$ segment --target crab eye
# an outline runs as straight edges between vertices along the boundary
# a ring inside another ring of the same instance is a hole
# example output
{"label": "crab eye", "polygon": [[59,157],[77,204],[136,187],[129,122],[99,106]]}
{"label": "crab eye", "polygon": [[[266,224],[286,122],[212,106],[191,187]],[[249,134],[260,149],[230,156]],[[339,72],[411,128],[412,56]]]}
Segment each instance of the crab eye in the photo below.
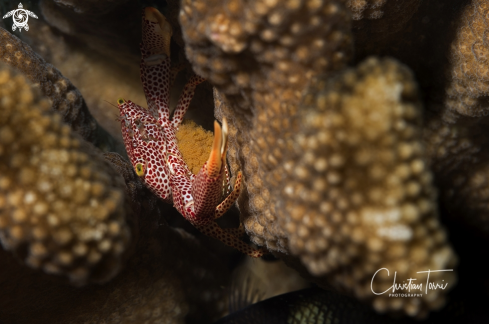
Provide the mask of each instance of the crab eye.
{"label": "crab eye", "polygon": [[125,103],[125,100],[123,98],[119,98],[117,101],[118,104],[121,105]]}
{"label": "crab eye", "polygon": [[144,165],[140,163],[137,163],[135,167],[136,174],[141,177],[144,176],[145,171],[144,169]]}

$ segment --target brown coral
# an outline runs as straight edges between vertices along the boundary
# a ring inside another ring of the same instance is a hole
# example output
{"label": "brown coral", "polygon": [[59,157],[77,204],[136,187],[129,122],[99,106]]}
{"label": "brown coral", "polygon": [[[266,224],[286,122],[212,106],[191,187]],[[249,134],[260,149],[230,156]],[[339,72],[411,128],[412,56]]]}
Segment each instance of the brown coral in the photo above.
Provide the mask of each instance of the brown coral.
{"label": "brown coral", "polygon": [[60,115],[49,111],[50,105],[46,100],[40,100],[38,93],[24,77],[3,65],[0,71],[0,100],[1,106],[0,157],[0,192],[0,237],[4,248],[15,252],[31,267],[40,268],[49,273],[67,275],[76,285],[88,282],[104,282],[111,278],[119,271],[123,252],[127,249],[130,237],[129,229],[125,219],[127,212],[123,207],[123,181],[91,146],[73,134],[68,126],[62,123]]}
{"label": "brown coral", "polygon": [[[402,25],[416,10],[421,0],[408,1],[386,0],[347,0],[346,5],[352,12],[352,19],[356,21],[364,19],[371,20],[377,20],[382,18],[386,18],[392,22],[396,22],[397,25]],[[382,24],[377,24],[376,28],[371,28],[377,32],[395,32],[396,28],[392,28],[395,30],[387,30],[387,28],[378,28],[383,26],[387,27],[385,19]],[[360,24],[355,27],[360,27]],[[390,27],[394,27],[391,24]]]}
{"label": "brown coral", "polygon": [[357,43],[362,44],[371,43],[385,38],[387,35],[395,33],[401,29],[411,18],[417,10],[421,2],[420,0],[401,1],[395,0],[348,0],[346,4],[352,13],[353,23],[353,31]]}
{"label": "brown coral", "polygon": [[252,114],[250,110],[255,104],[254,96],[258,93],[265,93],[274,88],[292,88],[299,91],[313,72],[334,70],[344,65],[350,54],[351,37],[348,13],[340,1],[312,1],[305,3],[298,1],[287,2],[258,0],[247,2],[238,0],[228,1],[189,1],[182,2],[180,17],[186,48],[186,53],[196,72],[214,84],[220,92],[235,109],[235,114],[240,117],[245,116],[250,120]]}
{"label": "brown coral", "polygon": [[133,0],[114,1],[110,0],[96,1],[61,0],[42,0],[40,3],[41,14],[48,23],[68,35],[74,35],[86,45],[93,50],[106,55],[118,62],[129,66],[136,64],[139,60],[139,49],[138,44],[140,40],[141,31],[140,22],[140,6],[138,2]]}
{"label": "brown coral", "polygon": [[[289,120],[285,117],[294,115],[299,102],[301,93],[311,75],[320,71],[329,71],[342,68],[350,54],[351,37],[349,31],[349,19],[346,8],[339,1],[313,2],[306,4],[292,1],[284,5],[275,1],[256,1],[246,4],[240,1],[227,2],[223,11],[216,0],[215,6],[203,7],[197,2],[183,4],[180,18],[187,43],[186,52],[198,73],[208,77],[220,93],[215,92],[216,115],[226,117],[229,122],[229,153],[231,170],[233,174],[240,170],[244,171],[246,187],[238,200],[246,230],[262,234],[252,236],[252,240],[259,245],[265,245],[272,250],[287,251],[287,240],[280,228],[264,227],[274,217],[270,210],[270,192],[265,184],[267,177],[266,172],[273,169],[278,162],[277,157],[269,158],[268,151],[263,147],[270,145],[275,153],[283,149],[280,139],[291,130]],[[258,115],[259,122],[254,122],[253,115]],[[258,239],[268,234],[269,240]],[[276,240],[270,238],[282,237]]]}
{"label": "brown coral", "polygon": [[[369,59],[354,71],[345,72],[335,80],[315,79],[298,110],[298,117],[283,132],[277,121],[284,111],[269,109],[256,115],[256,147],[233,126],[230,131],[231,137],[230,146],[239,148],[229,152],[231,169],[242,167],[246,176],[248,196],[240,196],[240,210],[247,216],[244,222],[252,241],[273,251],[291,252],[299,256],[310,272],[315,275],[327,274],[326,278],[309,278],[325,286],[333,285],[353,292],[360,298],[371,299],[370,279],[379,267],[396,268],[399,276],[408,276],[419,268],[453,267],[456,259],[437,220],[436,195],[424,159],[424,153],[420,140],[420,114],[415,85],[409,71],[395,62]],[[379,297],[372,302],[379,311],[402,309],[411,316],[424,316],[428,310],[443,305],[444,296],[438,295],[434,304],[418,298],[405,303],[391,302],[386,298]],[[219,114],[230,115],[230,110],[216,92],[216,109]],[[453,285],[455,281],[451,274],[441,277]],[[383,278],[379,288],[391,283],[388,278]],[[264,173],[264,166],[276,166]]]}
{"label": "brown coral", "polygon": [[[329,80],[319,79],[313,83],[304,98],[298,118],[299,131],[286,143],[292,148],[286,157],[283,167],[285,174],[276,208],[278,221],[286,231],[289,238],[291,251],[299,256],[312,274],[319,275],[327,273],[336,285],[353,288],[358,297],[372,296],[369,282],[376,270],[381,268],[396,269],[398,278],[407,278],[420,269],[445,269],[454,267],[456,258],[446,240],[446,235],[437,220],[436,191],[433,186],[431,173],[426,167],[423,148],[420,141],[420,113],[415,84],[408,69],[391,60],[379,61],[372,58],[359,65],[355,71],[346,71],[337,79]],[[444,299],[440,295],[434,304],[423,298],[393,303],[386,297],[376,297],[373,305],[380,311],[399,309],[412,316],[425,314],[428,309],[439,307]],[[378,283],[378,292],[392,284],[390,277]],[[442,278],[454,284],[453,275]]]}
{"label": "brown coral", "polygon": [[[275,2],[257,1],[249,6],[237,1],[224,10],[185,3],[182,7],[181,20],[189,58],[198,72],[208,77],[215,86],[216,116],[230,120],[229,160],[232,172],[243,170],[246,186],[238,201],[245,227],[252,241],[273,251],[297,254],[311,273],[317,276],[327,274],[333,285],[342,287],[360,297],[371,301],[379,311],[401,311],[412,316],[421,317],[444,303],[444,295],[435,293],[436,302],[418,299],[402,302],[379,297],[374,299],[367,283],[381,262],[399,270],[399,275],[406,278],[413,270],[412,265],[423,267],[450,267],[455,265],[456,259],[437,220],[436,194],[425,161],[425,154],[420,141],[420,113],[415,84],[409,71],[395,63],[372,60],[328,83],[327,78],[311,79],[314,73],[335,71],[343,66],[344,60],[328,67],[315,65],[314,55],[298,60],[296,54],[288,55],[296,44],[310,42],[309,49],[316,43],[310,39],[297,39],[291,34],[282,34],[271,27],[275,18],[283,26],[290,24],[292,30],[304,21],[316,17],[310,11],[298,17],[284,9],[276,15]],[[349,35],[345,32],[341,4],[329,2],[324,7],[337,5],[329,36],[335,33],[345,40],[323,53],[323,58],[333,63],[335,57],[348,58],[347,42]],[[300,104],[301,95],[308,81],[312,82],[310,95]],[[336,126],[331,121],[330,130],[323,129],[330,118],[340,120]],[[454,284],[453,274],[438,276]],[[293,58],[290,64],[280,65],[281,58]],[[383,278],[377,288],[386,286],[390,280]],[[240,20],[243,27],[234,28],[233,22]],[[432,262],[427,250],[439,257]],[[316,277],[315,281],[327,286],[323,278]],[[267,60],[267,54],[275,59],[274,64]],[[291,36],[294,42],[285,44],[281,40],[289,40]],[[273,48],[253,45],[274,44]],[[234,9],[245,14],[233,16]],[[295,69],[302,70],[302,75],[294,74]],[[322,33],[318,30],[310,33],[314,36]],[[419,2],[411,3],[415,11]],[[322,150],[328,146],[328,157]],[[371,119],[357,118],[366,114]],[[315,136],[325,134],[320,140]],[[433,237],[427,237],[427,230]]]}
{"label": "brown coral", "polygon": [[69,80],[62,76],[60,72],[50,64],[46,62],[26,44],[7,31],[0,28],[0,60],[15,68],[19,69],[31,82],[38,84],[42,94],[51,100],[52,108],[58,112],[63,116],[63,120],[84,139],[104,150],[117,150],[122,153],[123,149],[105,130],[101,128],[91,115],[80,92],[75,88]]}
{"label": "brown coral", "polygon": [[[131,165],[114,153],[104,155],[125,179],[127,196],[132,198],[131,208],[122,202],[124,185],[121,178],[91,146],[72,134],[68,126],[61,123],[59,115],[51,111],[47,100],[40,100],[38,94],[21,75],[3,66],[0,73],[0,130],[1,151],[0,156],[0,236],[3,247],[14,252],[31,267],[44,269],[46,273],[36,272],[15,261],[0,246],[0,278],[11,278],[0,283],[0,317],[1,321],[39,323],[50,321],[66,323],[81,323],[103,321],[110,323],[183,323],[185,319],[196,321],[210,321],[224,312],[223,286],[228,279],[226,268],[203,248],[196,239],[183,231],[170,229],[161,218],[162,211],[153,197],[135,174]],[[107,281],[120,271],[122,251],[128,247],[128,221],[138,238],[131,246],[135,251],[118,277],[103,286],[89,285],[83,289],[75,289],[50,277],[54,273],[66,274],[76,284]],[[29,312],[23,312],[24,306],[38,303],[41,298],[43,307],[31,307]],[[126,219],[134,210],[140,219]]]}
{"label": "brown coral", "polygon": [[[214,92],[216,111],[216,117],[220,119],[225,116],[231,122],[228,122],[229,134],[229,140],[228,159],[231,172],[234,176],[238,171],[242,171],[245,177],[242,193],[238,199],[238,204],[246,231],[250,234],[250,237],[253,242],[261,246],[266,246],[269,250],[287,252],[288,250],[288,240],[287,236],[281,227],[277,226],[276,219],[270,208],[272,204],[270,200],[270,189],[267,185],[267,180],[268,176],[264,169],[260,164],[259,155],[260,148],[256,148],[252,136],[246,127],[246,122],[241,118],[236,118],[229,106],[217,91]],[[262,151],[263,155],[267,155],[268,151]],[[281,140],[278,137],[273,139]]]}
{"label": "brown coral", "polygon": [[116,139],[122,143],[120,124],[116,119],[118,112],[117,107],[111,106],[116,104],[116,99],[121,97],[130,98],[136,102],[145,102],[144,94],[141,88],[141,81],[139,75],[139,70],[137,66],[129,68],[123,67],[111,58],[107,58],[81,44],[68,42],[65,37],[42,21],[34,21],[29,32],[22,35],[22,40],[28,43],[35,51],[59,70],[81,93],[90,112],[100,125],[110,133]]}
{"label": "brown coral", "polygon": [[466,6],[460,19],[460,24],[455,39],[452,44],[450,50],[450,56],[451,64],[449,72],[449,84],[446,90],[447,97],[445,104],[448,109],[456,112],[462,115],[474,117],[486,116],[489,114],[487,96],[489,92],[489,45],[488,41],[489,31],[489,4],[485,1],[475,0]]}
{"label": "brown coral", "polygon": [[458,223],[469,227],[475,232],[487,237],[489,233],[489,209],[487,204],[489,189],[489,177],[487,172],[489,153],[487,149],[489,142],[487,135],[487,122],[473,120],[473,118],[464,117],[458,116],[455,123],[450,123],[443,120],[443,114],[432,117],[425,127],[424,132],[424,138],[430,159],[430,164],[434,171],[437,184],[440,190],[442,200],[449,211],[449,216]]}
{"label": "brown coral", "polygon": [[[377,19],[381,18],[384,14],[383,8],[388,0],[348,0],[346,5],[352,12],[352,20],[361,20],[362,18],[371,19]],[[394,1],[390,1],[391,3]]]}
{"label": "brown coral", "polygon": [[[21,265],[0,247],[0,277],[10,279],[0,281],[0,318],[2,322],[39,324],[48,323],[69,323],[74,324],[103,322],[108,323],[141,324],[186,323],[208,323],[222,315],[225,307],[223,291],[221,287],[227,283],[228,277],[225,266],[200,245],[197,240],[184,232],[163,225],[156,231],[145,233],[145,238],[139,242],[135,252],[120,275],[104,285],[90,285],[79,290],[54,280],[47,275],[33,271]],[[147,208],[146,216],[153,220],[154,214]]]}
{"label": "brown coral", "polygon": [[489,161],[487,124],[489,83],[489,71],[488,67],[489,49],[487,40],[488,34],[488,19],[489,7],[487,2],[475,0],[459,8],[460,15],[453,27],[456,27],[453,39],[447,48],[449,61],[446,75],[447,79],[443,94],[444,104],[434,105],[431,110],[438,112],[431,116],[425,128],[425,137],[431,164],[435,172],[436,181],[440,189],[442,201],[449,211],[448,215],[459,224],[468,226],[475,232],[487,237],[489,230],[487,199],[488,179],[486,175],[487,163]]}

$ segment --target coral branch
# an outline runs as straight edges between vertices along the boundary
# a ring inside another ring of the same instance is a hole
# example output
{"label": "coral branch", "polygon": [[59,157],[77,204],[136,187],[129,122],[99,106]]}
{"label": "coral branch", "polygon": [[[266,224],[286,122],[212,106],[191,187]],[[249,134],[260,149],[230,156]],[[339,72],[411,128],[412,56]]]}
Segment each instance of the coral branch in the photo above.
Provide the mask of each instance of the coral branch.
{"label": "coral branch", "polygon": [[50,273],[67,275],[74,284],[84,284],[88,282],[105,282],[119,272],[123,254],[129,246],[130,231],[125,219],[129,215],[124,205],[123,183],[121,178],[92,146],[73,134],[69,126],[62,123],[59,115],[49,111],[50,106],[47,100],[40,100],[38,90],[30,85],[26,78],[2,64],[0,71],[0,96],[1,100],[0,121],[0,239],[4,248],[14,252],[30,266]]}
{"label": "coral branch", "polygon": [[[450,57],[451,63],[448,80],[450,84],[446,90],[446,107],[450,110],[462,115],[474,117],[487,116],[489,113],[489,104],[488,100],[489,88],[489,46],[487,39],[489,24],[489,17],[487,14],[487,2],[479,0],[474,0],[465,8],[461,17],[455,39],[451,45],[450,52]],[[450,121],[451,118],[444,118]]]}
{"label": "coral branch", "polygon": [[46,62],[26,44],[4,29],[0,28],[0,60],[15,68],[19,69],[30,81],[39,86],[42,94],[51,100],[52,108],[61,114],[63,121],[69,125],[84,139],[105,151],[114,150],[123,153],[119,144],[103,129],[98,124],[91,115],[82,96],[69,80],[62,76],[60,72],[50,64]]}

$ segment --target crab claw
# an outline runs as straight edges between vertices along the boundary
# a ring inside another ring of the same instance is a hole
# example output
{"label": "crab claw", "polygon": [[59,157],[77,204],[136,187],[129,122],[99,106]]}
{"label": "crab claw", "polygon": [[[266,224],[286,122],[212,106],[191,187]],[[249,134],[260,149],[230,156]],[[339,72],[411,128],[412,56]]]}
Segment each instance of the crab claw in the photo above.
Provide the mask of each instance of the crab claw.
{"label": "crab claw", "polygon": [[216,121],[214,125],[215,130],[213,146],[208,160],[204,165],[196,176],[192,186],[192,196],[194,199],[194,213],[199,216],[199,222],[210,219],[214,219],[216,208],[223,199],[222,194],[225,190],[223,190],[224,181],[226,174],[225,170],[226,162],[227,136],[228,132],[227,121],[223,118],[222,128]]}
{"label": "crab claw", "polygon": [[[148,21],[149,25],[143,25],[143,44],[145,44],[145,48],[149,53],[148,60],[152,58],[154,59],[158,57],[158,55],[165,55],[166,57],[170,57],[170,42],[172,34],[172,28],[164,16],[156,9],[151,7],[144,8],[144,19]],[[145,63],[151,63],[150,61]]]}
{"label": "crab claw", "polygon": [[210,156],[205,166],[208,176],[212,178],[219,176],[222,167],[225,163],[227,144],[227,139],[228,131],[227,122],[224,117],[222,128],[221,128],[216,120],[214,123],[214,140]]}

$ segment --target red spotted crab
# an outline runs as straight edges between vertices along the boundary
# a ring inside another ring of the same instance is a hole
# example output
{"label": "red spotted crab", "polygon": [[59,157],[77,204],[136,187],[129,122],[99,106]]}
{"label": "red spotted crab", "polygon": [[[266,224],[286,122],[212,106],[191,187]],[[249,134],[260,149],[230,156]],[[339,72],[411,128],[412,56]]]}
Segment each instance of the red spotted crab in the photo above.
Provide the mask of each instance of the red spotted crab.
{"label": "red spotted crab", "polygon": [[242,177],[241,173],[237,174],[236,181],[232,193],[229,181],[229,174],[226,163],[227,135],[227,121],[223,119],[222,128],[216,121],[213,146],[208,160],[202,167],[197,175],[191,173],[178,147],[175,134],[191,101],[196,86],[205,80],[198,76],[193,76],[186,85],[171,118],[169,104],[170,88],[178,70],[171,67],[170,52],[170,41],[172,30],[170,25],[159,11],[153,8],[145,8],[143,15],[141,52],[142,58],[140,66],[141,78],[148,105],[146,109],[128,100],[118,99],[122,133],[126,149],[137,174],[151,191],[166,201],[172,200],[175,207],[188,221],[202,232],[227,244],[252,257],[261,257],[265,251],[258,249],[254,249],[238,238],[244,233],[243,227],[232,229],[221,229],[215,221],[229,209],[239,196]]}

